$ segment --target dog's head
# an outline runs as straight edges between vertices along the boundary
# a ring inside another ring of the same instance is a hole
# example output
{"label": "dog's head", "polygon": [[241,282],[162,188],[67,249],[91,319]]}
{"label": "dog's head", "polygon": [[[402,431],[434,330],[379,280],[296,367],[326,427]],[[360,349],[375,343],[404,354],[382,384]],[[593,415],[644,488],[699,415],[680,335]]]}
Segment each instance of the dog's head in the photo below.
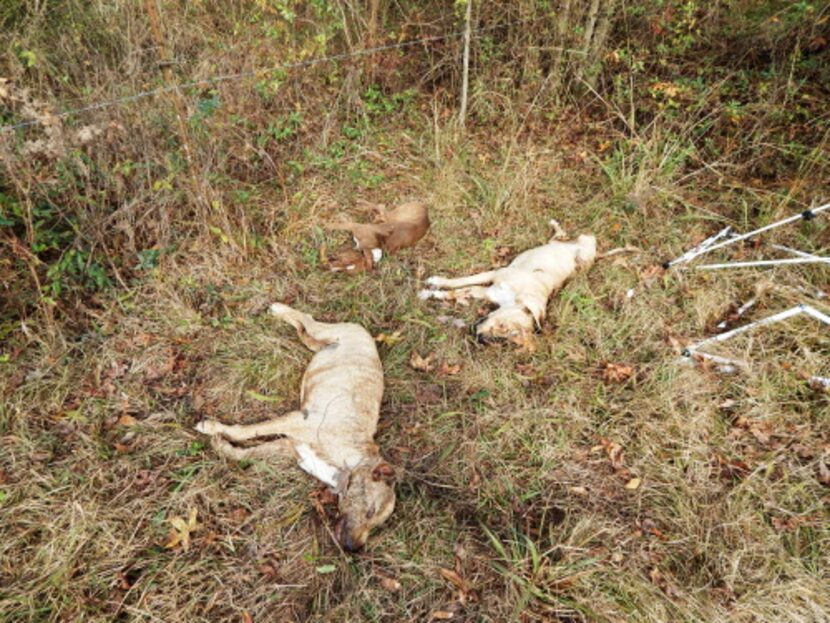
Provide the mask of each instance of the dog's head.
{"label": "dog's head", "polygon": [[359,551],[365,544],[372,529],[384,523],[393,512],[395,505],[395,469],[378,456],[376,459],[360,464],[348,474],[344,488],[340,493],[339,503],[340,517],[335,529],[335,536],[346,551],[353,552]]}
{"label": "dog's head", "polygon": [[476,334],[479,341],[485,342],[496,339],[510,339],[527,332],[533,333],[535,326],[535,322],[532,312],[523,306],[514,304],[497,308],[475,326]]}

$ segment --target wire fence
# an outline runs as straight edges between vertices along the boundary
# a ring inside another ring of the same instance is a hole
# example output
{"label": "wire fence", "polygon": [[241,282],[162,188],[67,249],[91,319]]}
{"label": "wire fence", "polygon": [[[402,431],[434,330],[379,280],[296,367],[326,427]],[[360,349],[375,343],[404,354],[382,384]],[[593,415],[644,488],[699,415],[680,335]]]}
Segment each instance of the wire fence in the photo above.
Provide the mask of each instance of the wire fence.
{"label": "wire fence", "polygon": [[[139,92],[128,96],[93,103],[80,107],[54,113],[54,117],[60,118],[118,106],[154,96],[200,86],[207,86],[259,76],[273,72],[301,69],[329,62],[337,62],[382,52],[416,46],[444,40],[459,38],[464,35],[464,30],[446,34],[429,36],[352,51],[287,63],[265,68],[215,76],[156,88]],[[504,28],[540,21],[539,18],[529,18],[474,30],[473,36],[480,37],[485,33]],[[1,126],[0,131],[11,131],[40,124],[41,120],[30,120]],[[586,51],[546,45],[546,49],[555,50],[570,54],[585,55]]]}

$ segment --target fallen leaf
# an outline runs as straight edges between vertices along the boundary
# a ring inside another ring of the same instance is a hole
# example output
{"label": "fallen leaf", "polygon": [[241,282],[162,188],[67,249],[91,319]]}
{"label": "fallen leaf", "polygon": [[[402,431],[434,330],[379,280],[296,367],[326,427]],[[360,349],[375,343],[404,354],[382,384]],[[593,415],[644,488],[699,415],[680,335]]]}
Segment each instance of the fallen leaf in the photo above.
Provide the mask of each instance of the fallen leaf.
{"label": "fallen leaf", "polygon": [[501,246],[496,249],[491,258],[491,264],[495,267],[499,267],[503,266],[507,264],[507,259],[512,253],[511,247],[507,246]]}
{"label": "fallen leaf", "polygon": [[259,572],[269,580],[273,580],[277,578],[278,574],[276,567],[269,563],[263,563],[257,567]]}
{"label": "fallen leaf", "polygon": [[413,350],[411,354],[409,363],[412,368],[419,371],[426,372],[431,371],[434,367],[433,361],[434,353],[431,353],[425,357],[420,356],[420,354]]}
{"label": "fallen leaf", "polygon": [[327,564],[316,567],[316,573],[323,575],[330,574],[336,571],[336,566],[332,564]]}
{"label": "fallen leaf", "polygon": [[607,383],[623,383],[634,375],[634,368],[628,365],[606,362],[603,367],[601,374],[603,379]]}
{"label": "fallen leaf", "polygon": [[123,426],[130,427],[136,424],[137,422],[136,418],[127,414],[123,414],[125,415],[120,416],[118,420],[117,419],[117,424]]}
{"label": "fallen leaf", "polygon": [[144,375],[145,380],[150,382],[157,381],[174,371],[177,364],[178,357],[174,351],[170,349],[159,363],[152,363],[147,366]]}
{"label": "fallen leaf", "polygon": [[242,507],[238,507],[231,511],[229,515],[231,520],[235,523],[241,523],[247,519],[250,513],[246,508]]}
{"label": "fallen leaf", "polygon": [[168,541],[164,546],[168,549],[173,549],[180,545],[184,551],[188,551],[190,544],[190,537],[192,533],[198,531],[202,526],[197,523],[197,510],[195,507],[190,510],[189,516],[187,521],[177,516],[170,518],[169,522],[173,527],[170,532]]}
{"label": "fallen leaf", "polygon": [[619,443],[608,440],[603,437],[600,441],[601,445],[599,447],[605,451],[614,469],[619,470],[624,467],[624,453],[623,448]]}
{"label": "fallen leaf", "polygon": [[328,518],[329,514],[328,509],[336,508],[338,501],[338,497],[329,487],[325,485],[313,491],[309,496],[316,511],[321,518]]}
{"label": "fallen leaf", "polygon": [[742,460],[738,459],[731,460],[721,455],[717,454],[715,458],[721,470],[720,474],[723,479],[739,479],[744,477],[751,472],[750,466]]}
{"label": "fallen leaf", "polygon": [[454,376],[458,374],[462,368],[462,364],[449,364],[443,361],[438,372],[439,376]]}
{"label": "fallen leaf", "polygon": [[666,271],[662,266],[658,265],[653,265],[646,268],[640,272],[640,278],[642,281],[647,283],[660,276]]}
{"label": "fallen leaf", "polygon": [[536,375],[536,371],[532,363],[516,363],[515,367],[517,371],[521,374],[528,377],[532,377]]}
{"label": "fallen leaf", "polygon": [[454,613],[449,611],[437,610],[439,611],[433,611],[431,615],[432,620],[450,620],[454,618]]}
{"label": "fallen leaf", "polygon": [[418,403],[425,404],[434,404],[442,401],[444,396],[441,386],[437,384],[432,383],[430,384],[417,386],[415,390],[415,396]]}
{"label": "fallen leaf", "polygon": [[242,623],[253,623],[253,619],[251,615],[245,610],[243,610],[242,615]]}
{"label": "fallen leaf", "polygon": [[469,584],[457,573],[450,569],[440,567],[439,572],[442,577],[454,585],[461,591],[466,592],[469,590]]}
{"label": "fallen leaf", "polygon": [[631,490],[635,490],[639,488],[641,484],[641,479],[638,477],[634,477],[625,484],[625,489]]}
{"label": "fallen leaf", "polygon": [[399,342],[403,339],[401,331],[396,331],[390,334],[381,333],[373,339],[377,342],[391,346]]}
{"label": "fallen leaf", "polygon": [[588,495],[588,491],[585,487],[579,486],[571,486],[573,487],[569,487],[569,491],[575,495],[584,496]]}
{"label": "fallen leaf", "polygon": [[382,587],[385,590],[392,593],[397,592],[402,588],[400,582],[393,578],[384,576],[380,576],[380,583]]}

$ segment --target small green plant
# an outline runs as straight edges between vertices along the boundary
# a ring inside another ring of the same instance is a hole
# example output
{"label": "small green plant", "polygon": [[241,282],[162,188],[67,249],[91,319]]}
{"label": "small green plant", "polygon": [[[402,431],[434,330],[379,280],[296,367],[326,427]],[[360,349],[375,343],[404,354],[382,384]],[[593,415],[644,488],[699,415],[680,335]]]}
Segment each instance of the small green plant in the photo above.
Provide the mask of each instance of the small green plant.
{"label": "small green plant", "polygon": [[34,203],[28,215],[23,205],[0,191],[0,228],[8,229],[21,240],[30,239],[30,251],[45,268],[47,301],[53,301],[73,286],[89,290],[101,290],[111,285],[106,269],[89,251],[80,245],[75,219],[65,217],[57,207],[47,202]]}
{"label": "small green plant", "polygon": [[281,142],[296,135],[303,122],[302,113],[295,111],[288,115],[280,117],[278,120],[270,124],[264,132],[260,133],[257,139],[257,146],[261,148],[268,144],[270,141]]}

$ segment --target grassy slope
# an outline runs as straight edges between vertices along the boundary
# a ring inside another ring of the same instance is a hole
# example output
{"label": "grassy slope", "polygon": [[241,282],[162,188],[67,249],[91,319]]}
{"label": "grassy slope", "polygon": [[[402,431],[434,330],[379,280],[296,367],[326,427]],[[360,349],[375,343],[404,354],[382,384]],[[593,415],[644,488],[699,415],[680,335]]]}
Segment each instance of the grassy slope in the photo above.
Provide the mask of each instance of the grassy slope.
{"label": "grassy slope", "polygon": [[[705,191],[706,184],[675,186],[655,166],[642,177],[573,154],[598,153],[609,138],[603,125],[586,126],[575,139],[568,134],[569,118],[538,125],[514,147],[481,130],[464,139],[415,109],[404,119],[381,122],[358,141],[366,169],[312,169],[294,179],[290,198],[278,193],[270,180],[252,184],[246,210],[278,220],[256,249],[242,251],[241,233],[192,235],[130,290],[99,298],[88,332],[70,341],[34,338],[4,371],[1,389],[0,620],[85,620],[242,621],[321,620],[428,620],[433,611],[455,612],[456,620],[667,621],[823,621],[828,615],[826,493],[815,476],[828,440],[828,394],[810,390],[797,373],[828,374],[826,333],[803,319],[754,340],[749,373],[732,377],[677,364],[677,344],[706,334],[735,301],[747,300],[761,274],[658,273],[651,267],[715,229],[712,213],[687,206],[709,206],[723,222],[749,227],[741,207],[758,188]],[[292,408],[308,354],[290,330],[260,313],[271,300],[287,300],[320,318],[358,320],[374,334],[401,332],[400,342],[379,345],[388,383],[378,442],[402,472],[397,511],[360,557],[339,554],[309,498],[317,485],[290,463],[224,463],[191,428],[203,416],[247,422]],[[482,347],[436,318],[440,313],[475,319],[475,308],[449,310],[415,299],[424,276],[488,268],[501,245],[507,258],[546,239],[550,217],[558,218],[570,232],[596,232],[603,249],[630,243],[644,252],[601,261],[551,301],[548,320],[532,354],[510,346]],[[343,209],[357,215],[357,197],[391,202],[416,196],[429,200],[434,227],[421,246],[384,261],[377,272],[349,278],[316,267],[320,246],[342,241],[318,226]],[[186,517],[193,507],[201,524],[188,551],[165,549],[171,516]],[[815,223],[780,232],[774,239],[806,248],[827,237],[827,224]],[[413,350],[462,367],[456,375],[416,372],[407,364]],[[805,267],[774,272],[781,284],[823,286],[823,272]],[[756,318],[803,299],[792,291],[772,289],[751,314]],[[636,373],[625,383],[605,383],[600,372],[606,362],[631,365]],[[475,590],[464,597],[440,575],[440,568],[456,568]],[[788,212],[775,193],[757,198],[766,219]],[[601,440],[623,446],[623,468],[614,469]],[[219,179],[212,188],[229,205],[236,187]],[[382,584],[384,576],[401,582],[397,593]],[[632,491],[624,486],[636,476],[642,484]],[[735,344],[733,353],[747,352],[747,342]]]}

